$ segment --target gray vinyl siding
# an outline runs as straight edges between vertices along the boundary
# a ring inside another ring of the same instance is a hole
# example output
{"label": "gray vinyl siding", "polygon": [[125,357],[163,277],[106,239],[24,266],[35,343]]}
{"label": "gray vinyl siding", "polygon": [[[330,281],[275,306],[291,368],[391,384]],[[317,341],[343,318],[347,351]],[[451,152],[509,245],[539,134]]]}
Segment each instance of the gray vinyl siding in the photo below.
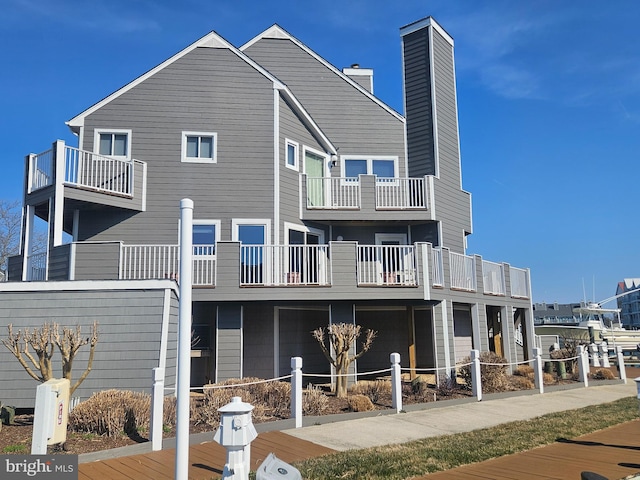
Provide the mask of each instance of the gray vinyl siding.
{"label": "gray vinyl siding", "polygon": [[[187,196],[195,202],[194,219],[220,219],[222,239],[231,239],[231,218],[273,218],[274,97],[272,82],[227,49],[197,48],[111,101],[85,119],[83,149],[93,150],[94,129],[128,129],[132,130],[131,157],[147,163],[147,210],[134,216],[123,213],[97,216],[81,213],[80,238],[94,240],[120,240],[126,243],[176,243],[178,234],[179,201]],[[181,163],[182,131],[189,131],[217,133],[217,163]]]}
{"label": "gray vinyl siding", "polygon": [[[329,363],[311,332],[320,327],[326,327],[329,323],[329,310],[303,309],[290,309],[279,309],[279,375],[288,375],[291,371],[291,357],[303,357],[303,371],[308,374],[315,373],[329,374]],[[307,378],[304,382],[319,383],[326,383],[326,379],[314,378]]]}
{"label": "gray vinyl siding", "polygon": [[404,369],[409,367],[408,346],[408,319],[406,306],[398,309],[390,309],[378,308],[374,310],[370,309],[360,309],[356,308],[356,325],[361,325],[363,332],[358,342],[358,349],[367,329],[370,329],[378,333],[370,349],[357,362],[358,373],[364,373],[390,367],[389,354],[396,352],[401,354],[401,365]]}
{"label": "gray vinyl siding", "polygon": [[[318,151],[323,151],[322,146],[315,137],[303,124],[299,117],[285,100],[281,98],[279,103],[280,149],[279,186],[280,203],[280,218],[279,233],[282,245],[287,243],[284,228],[284,221],[296,224],[301,224],[300,217],[300,174],[304,172],[304,148],[309,147]],[[286,139],[298,143],[298,155],[299,167],[297,171],[287,167],[286,162],[287,146]]]}
{"label": "gray vinyl siding", "polygon": [[220,304],[217,309],[217,374],[216,381],[220,382],[232,378],[242,378],[242,367],[241,363],[242,355],[242,306],[238,304]]}
{"label": "gray vinyl siding", "polygon": [[115,280],[119,279],[120,242],[83,242],[74,245],[75,253],[75,261],[74,280],[96,280],[100,279]]}
{"label": "gray vinyl siding", "polygon": [[410,176],[436,175],[435,161],[432,101],[431,82],[431,71],[429,49],[429,30],[425,28],[403,37],[404,73],[406,110],[408,163]]}
{"label": "gray vinyl siding", "polygon": [[359,154],[364,155],[393,155],[399,157],[400,176],[404,176],[404,122],[381,106],[350,83],[289,40],[267,38],[258,41],[245,50],[247,54],[280,80],[285,83],[334,145],[339,148],[339,155]]}
{"label": "gray vinyl siding", "polygon": [[67,244],[52,248],[50,252],[50,256],[48,266],[48,280],[53,281],[69,280],[69,267],[71,244]]}
{"label": "gray vinyl siding", "polygon": [[[114,388],[118,389],[150,392],[152,380],[152,369],[159,366],[165,290],[137,290],[38,291],[22,292],[3,292],[0,296],[0,321],[5,325],[12,323],[15,330],[42,326],[46,322],[55,322],[73,328],[80,324],[83,334],[89,332],[94,320],[98,322],[99,340],[96,347],[92,371],[74,394],[86,400],[93,392]],[[30,378],[10,352],[3,347],[0,351],[0,360],[4,387],[1,394],[3,403],[24,407],[33,407],[35,400],[35,392],[38,382]],[[85,346],[80,349],[74,363],[72,383],[79,378],[86,367],[90,348]],[[167,352],[167,374],[175,375],[175,348]],[[54,375],[61,376],[59,351],[54,356]],[[172,324],[177,324],[177,312],[173,311]],[[170,336],[169,346],[176,343],[174,334],[172,343]]]}

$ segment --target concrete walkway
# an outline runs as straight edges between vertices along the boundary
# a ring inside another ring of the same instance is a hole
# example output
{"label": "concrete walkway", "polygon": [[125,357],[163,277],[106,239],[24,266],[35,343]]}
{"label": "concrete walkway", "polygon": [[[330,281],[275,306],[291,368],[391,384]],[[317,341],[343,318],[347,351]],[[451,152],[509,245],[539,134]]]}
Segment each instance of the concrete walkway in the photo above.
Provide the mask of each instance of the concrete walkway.
{"label": "concrete walkway", "polygon": [[434,403],[432,408],[393,415],[383,415],[329,423],[331,418],[316,417],[318,424],[295,429],[282,430],[286,434],[340,451],[401,443],[431,437],[457,433],[495,426],[507,422],[530,419],[550,413],[576,409],[614,401],[622,398],[636,395],[636,384],[631,378],[627,384],[610,384],[593,386],[586,388],[574,388],[537,394],[510,396],[487,396],[480,402],[443,402],[446,406]]}

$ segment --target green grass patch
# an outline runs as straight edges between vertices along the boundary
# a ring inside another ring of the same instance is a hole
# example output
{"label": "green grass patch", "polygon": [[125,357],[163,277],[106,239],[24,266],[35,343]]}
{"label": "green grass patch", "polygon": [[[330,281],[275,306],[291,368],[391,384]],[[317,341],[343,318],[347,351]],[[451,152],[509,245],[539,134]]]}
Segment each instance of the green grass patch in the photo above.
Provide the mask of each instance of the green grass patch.
{"label": "green grass patch", "polygon": [[23,444],[16,444],[12,445],[9,445],[3,448],[2,453],[9,454],[15,454],[26,453],[27,451],[27,447]]}
{"label": "green grass patch", "polygon": [[306,480],[363,479],[399,480],[453,468],[527,450],[552,443],[563,438],[574,438],[638,418],[638,400],[633,396],[610,403],[541,416],[531,420],[512,422],[494,427],[463,433],[425,439],[403,444],[342,452],[311,459],[294,464]]}

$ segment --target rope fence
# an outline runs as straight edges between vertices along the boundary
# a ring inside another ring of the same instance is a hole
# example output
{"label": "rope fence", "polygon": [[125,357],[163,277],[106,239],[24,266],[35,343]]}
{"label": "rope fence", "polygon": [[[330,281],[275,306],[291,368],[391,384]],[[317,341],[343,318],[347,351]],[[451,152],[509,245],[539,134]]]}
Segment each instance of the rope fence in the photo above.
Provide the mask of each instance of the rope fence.
{"label": "rope fence", "polygon": [[[446,367],[428,368],[400,368],[400,356],[397,352],[390,355],[390,368],[361,372],[353,372],[345,374],[302,373],[302,357],[291,358],[291,374],[268,379],[222,385],[212,384],[191,388],[191,390],[206,390],[245,387],[260,384],[291,380],[291,417],[295,422],[295,427],[300,428],[302,423],[303,378],[327,378],[333,380],[343,377],[350,377],[356,379],[367,376],[390,374],[392,405],[392,409],[399,413],[403,409],[402,386],[402,372],[437,374],[442,371],[449,377],[457,377],[457,371],[463,368],[469,368],[472,394],[479,401],[483,399],[482,384],[482,367],[498,367],[511,368],[529,364],[533,367],[534,385],[540,394],[544,394],[544,384],[543,369],[545,365],[563,365],[569,362],[577,362],[578,380],[588,388],[589,366],[599,366],[601,362],[609,363],[609,351],[597,352],[589,351],[583,346],[578,346],[576,356],[554,359],[542,358],[541,354],[542,348],[533,348],[534,355],[532,359],[512,363],[484,362],[480,360],[480,351],[471,350],[471,361]],[[175,392],[175,388],[164,388],[164,368],[153,368],[153,377],[151,425],[151,436],[152,450],[160,450],[162,445],[162,411],[165,392]],[[620,380],[626,383],[626,376],[622,348],[618,346],[614,355],[616,357],[620,374]]]}

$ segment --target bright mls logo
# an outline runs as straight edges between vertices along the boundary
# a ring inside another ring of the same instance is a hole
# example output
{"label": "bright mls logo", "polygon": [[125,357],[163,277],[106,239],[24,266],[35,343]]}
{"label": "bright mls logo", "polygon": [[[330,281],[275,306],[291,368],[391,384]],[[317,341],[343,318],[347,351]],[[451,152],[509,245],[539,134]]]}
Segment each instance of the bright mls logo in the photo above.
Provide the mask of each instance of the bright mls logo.
{"label": "bright mls logo", "polygon": [[46,478],[58,480],[77,480],[78,476],[78,459],[77,455],[61,455],[52,457],[41,455],[2,455],[0,458],[0,473],[4,473],[0,477],[1,479],[29,479],[33,478],[37,479]]}

